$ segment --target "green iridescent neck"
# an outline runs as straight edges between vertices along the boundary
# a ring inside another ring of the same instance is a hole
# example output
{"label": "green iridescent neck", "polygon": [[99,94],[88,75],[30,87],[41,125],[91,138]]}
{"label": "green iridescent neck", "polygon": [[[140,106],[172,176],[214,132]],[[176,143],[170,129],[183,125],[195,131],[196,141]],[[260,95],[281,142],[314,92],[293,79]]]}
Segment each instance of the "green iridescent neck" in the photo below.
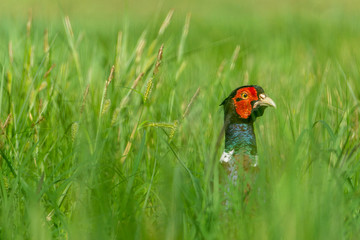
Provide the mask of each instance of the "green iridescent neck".
{"label": "green iridescent neck", "polygon": [[228,152],[233,150],[237,153],[243,153],[247,155],[257,155],[256,139],[253,125],[253,121],[249,122],[245,122],[229,123],[225,128],[225,151]]}

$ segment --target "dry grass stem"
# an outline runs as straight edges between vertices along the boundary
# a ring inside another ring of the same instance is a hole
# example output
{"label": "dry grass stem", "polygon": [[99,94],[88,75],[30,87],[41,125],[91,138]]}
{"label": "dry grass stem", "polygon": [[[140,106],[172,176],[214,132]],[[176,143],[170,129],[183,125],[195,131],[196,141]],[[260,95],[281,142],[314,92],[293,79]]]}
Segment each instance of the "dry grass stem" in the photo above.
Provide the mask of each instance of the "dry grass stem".
{"label": "dry grass stem", "polygon": [[106,82],[105,81],[105,86],[104,88],[99,111],[99,118],[97,130],[94,149],[98,148],[97,147],[97,144],[99,140],[100,128],[101,130],[102,122],[102,116],[104,112],[104,108],[107,112],[107,108],[109,107],[110,102],[108,101],[109,99],[106,100],[107,91],[108,87],[111,82],[113,78],[115,68],[113,64],[109,76]]}
{"label": "dry grass stem", "polygon": [[146,42],[144,38],[142,38],[141,40],[140,38],[139,44],[137,46],[136,51],[136,55],[135,62],[138,63],[140,62],[143,51],[145,47]]}
{"label": "dry grass stem", "polygon": [[136,130],[137,130],[138,122],[137,122],[134,127],[131,134],[129,141],[128,141],[124,151],[121,158],[121,163],[124,163],[127,157],[132,145],[132,141],[133,142]]}
{"label": "dry grass stem", "polygon": [[74,38],[74,35],[71,25],[70,21],[69,16],[65,16],[65,22],[66,28],[68,31],[69,35],[73,41]]}
{"label": "dry grass stem", "polygon": [[88,84],[85,90],[83,95],[82,104],[80,109],[80,113],[83,113],[84,107],[85,107],[86,99],[88,95],[89,89],[89,84]]}
{"label": "dry grass stem", "polygon": [[175,78],[176,82],[178,80],[185,68],[187,64],[186,61],[183,61],[180,66],[176,73]]}
{"label": "dry grass stem", "polygon": [[195,100],[198,96],[200,92],[200,87],[198,88],[197,89],[195,93],[191,99],[184,112],[182,118],[183,120],[186,117],[189,112],[190,108]]}
{"label": "dry grass stem", "polygon": [[47,78],[53,69],[56,65],[57,64],[52,64],[52,65],[44,75],[44,78]]}
{"label": "dry grass stem", "polygon": [[33,127],[39,124],[45,120],[46,119],[42,116],[41,115],[38,119],[38,121],[32,124],[32,128]]}
{"label": "dry grass stem", "polygon": [[172,126],[169,136],[169,140],[170,142],[173,138],[179,126],[188,114],[190,110],[190,106],[191,107],[198,96],[200,92],[200,86],[196,91],[194,95],[193,95],[184,112],[181,119],[180,120],[176,120]]}
{"label": "dry grass stem", "polygon": [[238,45],[237,45],[233,53],[231,61],[230,68],[231,72],[235,67],[235,64],[238,58],[240,50],[240,46]]}
{"label": "dry grass stem", "polygon": [[226,60],[224,59],[219,66],[217,73],[217,77],[220,78],[221,78],[224,68],[225,64],[226,64]]}
{"label": "dry grass stem", "polygon": [[108,79],[106,82],[104,90],[103,99],[104,100],[106,96],[108,87],[112,80],[114,75],[114,71],[115,69],[114,65],[113,65],[110,72]]}
{"label": "dry grass stem", "polygon": [[13,62],[13,48],[12,41],[9,41],[8,50],[9,57],[10,63],[11,65]]}
{"label": "dry grass stem", "polygon": [[46,29],[44,32],[44,53],[47,53],[49,50],[48,34],[48,32]]}
{"label": "dry grass stem", "polygon": [[116,51],[115,64],[116,73],[118,73],[120,71],[121,57],[122,38],[122,32],[118,32],[116,47]]}
{"label": "dry grass stem", "polygon": [[9,124],[10,123],[12,118],[12,114],[10,114],[12,113],[8,114],[7,118],[2,126],[2,129],[6,129],[6,128]]}
{"label": "dry grass stem", "polygon": [[153,73],[153,77],[150,78],[147,84],[146,90],[144,96],[144,102],[146,102],[149,97],[153,86],[153,82],[154,78],[157,74],[159,70],[159,66],[161,65],[161,60],[162,60],[164,44],[162,44],[159,50],[157,57],[157,59]]}
{"label": "dry grass stem", "polygon": [[12,114],[10,114],[12,113],[8,114],[7,118],[4,123],[3,125],[1,122],[0,120],[1,131],[3,135],[5,132],[5,130],[10,123],[12,118]]}
{"label": "dry grass stem", "polygon": [[177,55],[177,60],[179,63],[182,59],[184,51],[185,43],[189,30],[191,15],[189,12],[186,17],[185,22],[183,29],[182,35],[181,37]]}
{"label": "dry grass stem", "polygon": [[161,63],[163,55],[163,52],[164,44],[162,44],[158,52],[157,59],[157,60],[154,71],[153,72],[153,76],[154,76],[158,73],[159,67]]}
{"label": "dry grass stem", "polygon": [[183,30],[184,37],[185,36],[187,36],[189,31],[190,22],[191,18],[191,13],[188,13],[185,20],[185,24]]}
{"label": "dry grass stem", "polygon": [[[47,82],[45,81],[43,81],[40,85],[37,91],[39,92],[43,90],[47,87]],[[43,102],[41,101],[40,101],[41,103]]]}
{"label": "dry grass stem", "polygon": [[168,128],[172,129],[176,126],[172,123],[168,123],[158,122],[151,122],[153,123],[148,123],[144,124],[143,128],[144,127],[155,127]]}
{"label": "dry grass stem", "polygon": [[249,82],[249,74],[247,70],[246,69],[244,76],[244,81],[243,85],[247,85]]}
{"label": "dry grass stem", "polygon": [[[41,98],[39,101],[38,110],[38,114],[41,114],[41,112],[43,109],[43,101]],[[45,82],[42,83],[46,83],[41,85],[45,85],[44,89],[47,85],[47,83]]]}
{"label": "dry grass stem", "polygon": [[115,68],[115,66],[113,65],[110,72],[108,79],[106,83],[106,86],[108,86],[111,82],[112,81]]}
{"label": "dry grass stem", "polygon": [[27,32],[27,36],[30,37],[32,22],[32,10],[29,11],[28,20],[26,26]]}
{"label": "dry grass stem", "polygon": [[32,123],[33,121],[33,117],[30,111],[29,114],[29,118]]}
{"label": "dry grass stem", "polygon": [[141,72],[137,78],[136,78],[131,87],[131,88],[127,94],[122,100],[120,104],[120,109],[121,109],[128,103],[131,92],[135,89],[139,82],[142,78],[144,75],[143,71],[142,74]]}

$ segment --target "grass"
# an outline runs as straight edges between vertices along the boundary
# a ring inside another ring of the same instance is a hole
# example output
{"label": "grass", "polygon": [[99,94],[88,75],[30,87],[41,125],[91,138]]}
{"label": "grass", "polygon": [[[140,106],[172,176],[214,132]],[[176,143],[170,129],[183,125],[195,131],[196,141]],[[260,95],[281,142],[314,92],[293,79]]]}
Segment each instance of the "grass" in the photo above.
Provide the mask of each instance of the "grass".
{"label": "grass", "polygon": [[[250,5],[243,8],[227,9],[229,16],[219,8],[220,18],[205,13],[179,14],[172,10],[167,14],[157,13],[165,20],[149,19],[148,23],[131,16],[121,23],[108,25],[65,17],[49,22],[30,17],[27,23],[4,17],[0,29],[3,36],[0,40],[0,115],[1,125],[0,148],[0,239],[312,239],[355,239],[359,236],[360,184],[359,116],[360,78],[358,40],[360,36],[359,17],[352,9],[319,7],[321,11],[304,11],[288,4],[281,10],[271,9],[262,15],[261,7]],[[222,170],[218,163],[223,147],[217,145],[223,121],[223,114],[219,104],[234,88],[246,84],[258,84],[277,103],[278,109],[268,109],[256,123],[260,170],[256,184],[247,204],[243,204],[236,188],[231,190],[230,198],[234,207],[227,210],[223,203],[221,178]]]}

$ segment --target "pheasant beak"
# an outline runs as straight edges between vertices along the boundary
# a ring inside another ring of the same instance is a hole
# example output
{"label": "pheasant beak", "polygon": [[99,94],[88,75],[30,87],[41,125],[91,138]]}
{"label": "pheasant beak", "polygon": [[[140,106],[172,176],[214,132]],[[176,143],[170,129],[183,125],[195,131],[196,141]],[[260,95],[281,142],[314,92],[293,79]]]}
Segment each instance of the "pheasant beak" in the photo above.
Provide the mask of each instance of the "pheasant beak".
{"label": "pheasant beak", "polygon": [[260,94],[259,96],[259,100],[255,102],[254,106],[252,107],[255,108],[259,106],[273,107],[276,108],[276,104],[275,103],[272,99],[268,97],[264,94]]}

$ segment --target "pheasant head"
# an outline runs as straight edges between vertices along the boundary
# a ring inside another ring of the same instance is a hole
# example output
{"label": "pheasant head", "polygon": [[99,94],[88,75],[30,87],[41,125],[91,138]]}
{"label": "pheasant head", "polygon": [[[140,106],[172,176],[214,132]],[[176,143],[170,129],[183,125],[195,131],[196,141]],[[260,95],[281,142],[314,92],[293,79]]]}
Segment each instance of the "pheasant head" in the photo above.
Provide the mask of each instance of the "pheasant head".
{"label": "pheasant head", "polygon": [[253,124],[257,118],[263,115],[266,108],[269,107],[276,107],[275,102],[265,94],[264,90],[260,86],[252,85],[248,85],[237,88],[231,92],[231,93],[221,104],[224,108],[224,119],[225,141],[225,150],[221,159],[221,162],[228,162],[235,158],[244,157],[250,161],[250,165],[257,165],[256,158],[257,150],[255,134]]}

